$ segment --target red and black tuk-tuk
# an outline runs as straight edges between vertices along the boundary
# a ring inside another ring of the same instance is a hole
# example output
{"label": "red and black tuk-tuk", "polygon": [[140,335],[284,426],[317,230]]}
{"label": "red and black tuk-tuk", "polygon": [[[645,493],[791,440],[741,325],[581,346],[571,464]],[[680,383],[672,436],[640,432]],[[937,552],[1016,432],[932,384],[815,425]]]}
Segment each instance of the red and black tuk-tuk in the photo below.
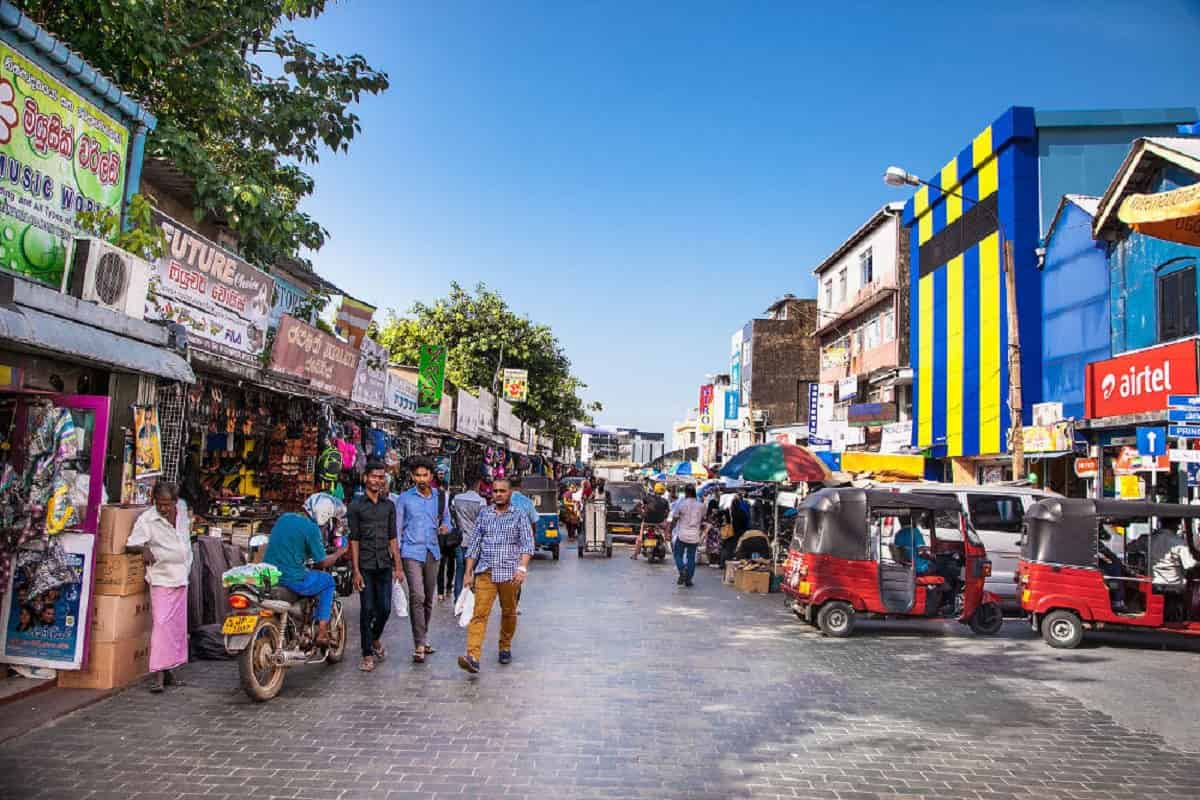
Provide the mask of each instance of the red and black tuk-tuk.
{"label": "red and black tuk-tuk", "polygon": [[982,634],[996,634],[1004,623],[998,596],[983,589],[991,568],[983,544],[967,523],[957,498],[950,495],[899,493],[879,489],[838,488],[816,491],[800,503],[782,589],[793,599],[794,613],[829,636],[844,637],[852,633],[857,615],[956,619]]}
{"label": "red and black tuk-tuk", "polygon": [[1195,537],[1200,506],[1099,499],[1047,498],[1026,511],[1017,578],[1021,606],[1049,646],[1072,649],[1080,644],[1087,629],[1147,629],[1184,634],[1200,634],[1200,580],[1185,567],[1196,560]]}

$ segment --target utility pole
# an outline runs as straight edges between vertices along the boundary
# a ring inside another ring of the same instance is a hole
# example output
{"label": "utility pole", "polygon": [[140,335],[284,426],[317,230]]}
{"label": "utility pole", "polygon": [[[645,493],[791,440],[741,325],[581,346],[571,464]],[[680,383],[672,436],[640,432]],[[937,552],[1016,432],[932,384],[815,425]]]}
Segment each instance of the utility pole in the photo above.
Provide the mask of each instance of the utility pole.
{"label": "utility pole", "polygon": [[1010,444],[1012,456],[1012,466],[1013,480],[1021,480],[1025,474],[1023,435],[1023,405],[1021,371],[1021,357],[1015,267],[1011,240],[1005,237],[1003,244],[1003,254],[1007,303],[1007,319],[1009,346],[1009,360],[1010,413],[1011,419]]}

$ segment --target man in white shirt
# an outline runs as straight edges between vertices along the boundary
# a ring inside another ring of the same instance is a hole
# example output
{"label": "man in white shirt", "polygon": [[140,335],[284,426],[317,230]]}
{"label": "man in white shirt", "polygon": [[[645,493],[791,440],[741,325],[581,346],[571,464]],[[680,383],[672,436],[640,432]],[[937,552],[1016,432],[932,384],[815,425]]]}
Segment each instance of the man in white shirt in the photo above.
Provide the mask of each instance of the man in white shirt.
{"label": "man in white shirt", "polygon": [[673,544],[673,553],[678,573],[677,585],[693,586],[693,580],[695,572],[697,547],[701,537],[701,527],[705,513],[705,507],[696,497],[695,485],[686,485],[684,497],[674,504],[668,517],[668,524],[672,524]]}

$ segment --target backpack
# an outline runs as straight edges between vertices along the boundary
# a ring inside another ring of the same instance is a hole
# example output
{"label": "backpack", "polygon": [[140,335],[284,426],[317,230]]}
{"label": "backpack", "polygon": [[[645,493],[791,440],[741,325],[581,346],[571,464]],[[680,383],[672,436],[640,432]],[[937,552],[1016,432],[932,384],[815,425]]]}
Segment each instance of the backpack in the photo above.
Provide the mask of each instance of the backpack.
{"label": "backpack", "polygon": [[665,522],[670,512],[670,507],[665,498],[657,495],[652,495],[643,502],[643,518],[646,523],[657,524]]}

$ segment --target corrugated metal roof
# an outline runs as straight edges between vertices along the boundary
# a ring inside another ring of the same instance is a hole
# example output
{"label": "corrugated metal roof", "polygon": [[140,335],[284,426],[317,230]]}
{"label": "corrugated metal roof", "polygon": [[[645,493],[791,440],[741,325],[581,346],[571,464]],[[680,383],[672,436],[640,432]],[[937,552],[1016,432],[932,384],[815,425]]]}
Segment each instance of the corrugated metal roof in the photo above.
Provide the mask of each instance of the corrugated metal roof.
{"label": "corrugated metal roof", "polygon": [[26,307],[0,306],[0,342],[11,343],[19,347],[49,351],[69,360],[135,373],[147,374],[188,383],[195,382],[195,376],[187,361],[173,351]]}

